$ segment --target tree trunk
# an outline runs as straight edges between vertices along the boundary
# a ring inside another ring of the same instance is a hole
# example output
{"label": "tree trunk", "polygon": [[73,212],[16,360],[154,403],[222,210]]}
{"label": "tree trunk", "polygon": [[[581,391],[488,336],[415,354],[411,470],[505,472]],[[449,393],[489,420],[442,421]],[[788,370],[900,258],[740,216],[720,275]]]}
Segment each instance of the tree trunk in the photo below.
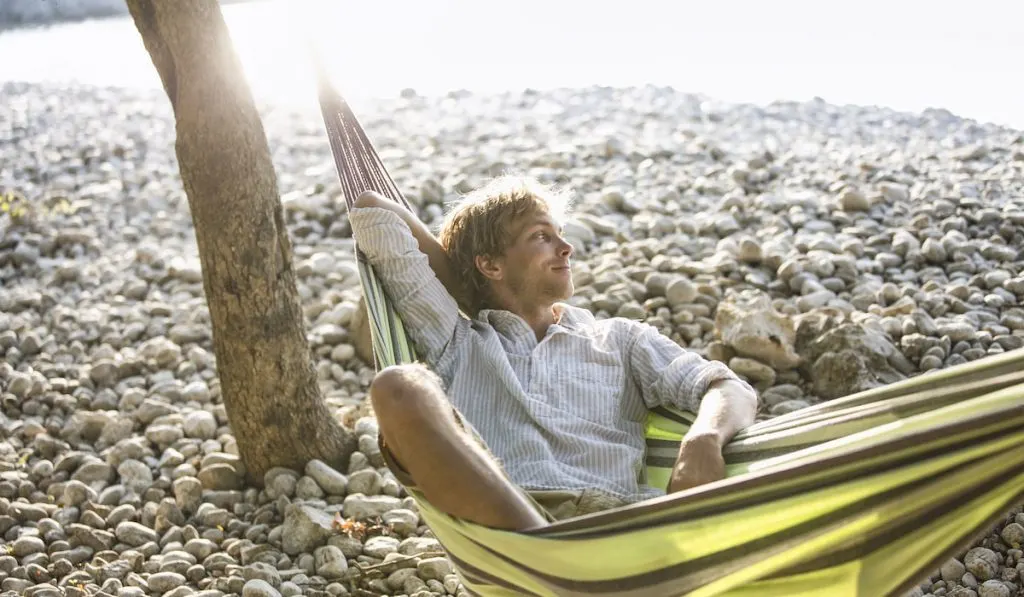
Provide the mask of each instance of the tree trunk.
{"label": "tree trunk", "polygon": [[342,468],[356,447],[356,437],[340,425],[323,401],[312,362],[293,268],[291,247],[278,194],[277,182],[263,126],[216,0],[127,0],[129,10],[161,79],[175,114],[177,139],[175,147],[182,181],[189,201],[202,268],[204,287],[212,321],[213,344],[225,408],[251,483],[262,484],[264,472],[277,465],[301,471],[308,460],[316,458]]}

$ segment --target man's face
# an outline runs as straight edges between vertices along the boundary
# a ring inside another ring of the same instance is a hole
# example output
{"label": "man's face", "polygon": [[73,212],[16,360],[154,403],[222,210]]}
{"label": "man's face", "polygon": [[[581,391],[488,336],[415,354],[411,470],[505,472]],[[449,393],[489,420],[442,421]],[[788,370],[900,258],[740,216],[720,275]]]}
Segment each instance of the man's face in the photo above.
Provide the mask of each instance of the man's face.
{"label": "man's face", "polygon": [[561,230],[548,213],[536,212],[523,218],[514,225],[512,243],[501,260],[503,273],[502,281],[514,295],[530,302],[551,303],[567,299],[572,296],[574,289],[570,266],[570,258],[573,252],[573,247],[561,237]]}

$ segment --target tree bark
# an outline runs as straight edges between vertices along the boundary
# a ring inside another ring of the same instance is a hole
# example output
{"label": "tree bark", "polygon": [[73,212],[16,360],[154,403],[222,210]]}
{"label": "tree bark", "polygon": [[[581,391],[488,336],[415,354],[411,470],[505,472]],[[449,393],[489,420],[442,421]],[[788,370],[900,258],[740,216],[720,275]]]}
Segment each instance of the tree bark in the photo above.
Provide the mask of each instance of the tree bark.
{"label": "tree bark", "polygon": [[213,344],[226,412],[251,483],[262,484],[266,470],[279,466],[301,471],[309,459],[317,458],[341,468],[356,447],[356,436],[341,426],[323,401],[311,357],[292,262],[292,250],[284,220],[273,165],[263,126],[216,0],[127,0],[129,11],[158,72],[174,112],[177,137],[175,147],[182,180],[189,202],[202,267],[204,288],[212,322]]}

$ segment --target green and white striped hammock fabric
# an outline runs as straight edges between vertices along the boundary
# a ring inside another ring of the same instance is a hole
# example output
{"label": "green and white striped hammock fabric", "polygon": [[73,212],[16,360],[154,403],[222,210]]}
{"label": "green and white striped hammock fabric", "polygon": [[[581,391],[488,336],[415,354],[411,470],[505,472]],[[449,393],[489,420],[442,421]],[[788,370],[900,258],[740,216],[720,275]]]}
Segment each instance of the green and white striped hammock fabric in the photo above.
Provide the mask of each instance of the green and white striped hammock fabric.
{"label": "green and white striped hammock fabric", "polygon": [[[489,596],[512,595],[642,597],[689,595],[697,597],[881,597],[902,595],[963,550],[1024,499],[1024,350],[1006,353],[821,404],[753,425],[736,436],[726,449],[727,479],[691,490],[518,533],[491,529],[446,515],[412,489],[423,519],[443,546],[469,592]],[[322,79],[319,100],[348,205],[368,189],[407,205],[347,103]],[[416,352],[378,277],[356,248],[365,293],[377,368],[414,361]],[[664,488],[681,439],[693,415],[665,410],[649,415],[646,482]]]}

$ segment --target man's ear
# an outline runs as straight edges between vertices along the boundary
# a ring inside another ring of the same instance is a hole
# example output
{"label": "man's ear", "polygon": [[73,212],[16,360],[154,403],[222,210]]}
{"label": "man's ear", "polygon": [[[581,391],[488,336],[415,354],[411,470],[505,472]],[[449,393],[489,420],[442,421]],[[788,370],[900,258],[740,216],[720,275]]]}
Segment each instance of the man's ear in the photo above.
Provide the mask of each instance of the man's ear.
{"label": "man's ear", "polygon": [[495,258],[485,255],[477,255],[474,259],[475,267],[482,273],[484,277],[490,280],[501,280],[503,277],[503,270],[502,263],[500,258]]}

